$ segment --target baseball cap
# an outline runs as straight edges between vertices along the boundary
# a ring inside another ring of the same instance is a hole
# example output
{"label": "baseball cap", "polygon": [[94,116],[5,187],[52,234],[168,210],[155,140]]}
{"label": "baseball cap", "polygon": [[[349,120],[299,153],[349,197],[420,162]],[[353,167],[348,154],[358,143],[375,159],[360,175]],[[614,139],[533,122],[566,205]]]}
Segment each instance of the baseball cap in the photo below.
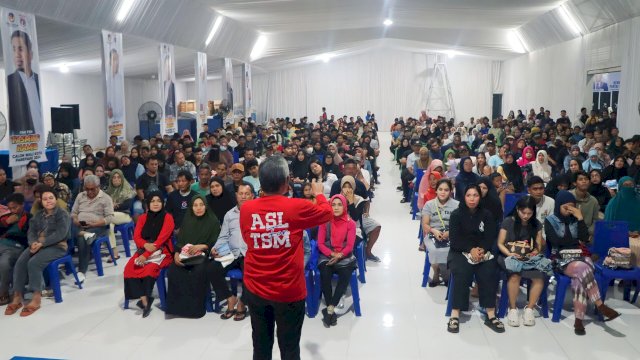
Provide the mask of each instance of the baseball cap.
{"label": "baseball cap", "polygon": [[416,139],[415,139],[411,141],[411,144],[412,146],[417,145],[421,145],[421,144],[420,140]]}
{"label": "baseball cap", "polygon": [[236,163],[232,165],[230,171],[231,169],[231,173],[232,172],[236,170],[243,172],[245,171],[244,166],[244,165],[240,163]]}

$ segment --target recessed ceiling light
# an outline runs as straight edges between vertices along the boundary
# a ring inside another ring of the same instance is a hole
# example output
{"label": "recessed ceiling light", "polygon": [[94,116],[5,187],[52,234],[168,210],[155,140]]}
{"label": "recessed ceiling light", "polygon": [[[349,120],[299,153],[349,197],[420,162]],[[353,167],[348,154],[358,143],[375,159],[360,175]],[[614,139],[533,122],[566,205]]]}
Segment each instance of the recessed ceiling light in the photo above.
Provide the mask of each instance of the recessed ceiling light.
{"label": "recessed ceiling light", "polygon": [[393,24],[393,21],[392,20],[387,18],[388,19],[385,19],[383,23],[385,26],[389,26]]}
{"label": "recessed ceiling light", "polygon": [[223,17],[220,15],[218,15],[210,32],[205,42],[205,46],[208,46],[216,33],[218,30],[221,24]]}
{"label": "recessed ceiling light", "polygon": [[447,51],[443,51],[448,55],[449,58],[453,58],[457,55],[460,55],[461,53],[457,51],[453,50],[445,50]]}
{"label": "recessed ceiling light", "polygon": [[335,55],[329,53],[325,53],[317,56],[317,60],[320,60],[324,62],[324,63],[328,63]]}
{"label": "recessed ceiling light", "polygon": [[124,0],[121,5],[118,11],[116,19],[119,22],[121,22],[126,18],[130,11],[133,5],[134,1],[135,0]]}
{"label": "recessed ceiling light", "polygon": [[60,64],[59,71],[62,73],[68,73],[69,71],[69,66],[68,68],[67,64],[62,64],[61,66]]}

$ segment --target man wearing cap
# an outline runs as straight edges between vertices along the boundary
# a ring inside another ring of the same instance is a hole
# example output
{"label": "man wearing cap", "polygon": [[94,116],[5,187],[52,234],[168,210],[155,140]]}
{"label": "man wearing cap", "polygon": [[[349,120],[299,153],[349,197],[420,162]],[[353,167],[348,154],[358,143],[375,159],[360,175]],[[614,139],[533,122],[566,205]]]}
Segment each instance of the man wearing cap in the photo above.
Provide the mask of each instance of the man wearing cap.
{"label": "man wearing cap", "polygon": [[230,170],[231,174],[232,182],[227,185],[225,191],[228,191],[228,193],[236,193],[237,189],[243,182],[243,178],[245,175],[245,169],[243,164],[239,163],[236,163],[231,166]]}

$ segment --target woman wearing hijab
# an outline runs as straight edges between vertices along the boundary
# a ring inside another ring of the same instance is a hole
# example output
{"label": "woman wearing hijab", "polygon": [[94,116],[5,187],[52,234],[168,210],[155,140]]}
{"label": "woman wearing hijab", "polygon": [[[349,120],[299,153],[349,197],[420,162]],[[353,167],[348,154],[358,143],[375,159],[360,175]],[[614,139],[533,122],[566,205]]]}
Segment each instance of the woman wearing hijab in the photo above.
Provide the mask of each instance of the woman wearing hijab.
{"label": "woman wearing hijab", "polygon": [[621,315],[614,310],[605,305],[600,298],[599,288],[594,277],[594,266],[591,258],[582,256],[574,257],[569,256],[570,250],[581,250],[581,243],[586,243],[589,237],[588,228],[585,222],[581,211],[576,206],[576,198],[569,191],[561,190],[555,198],[554,213],[545,219],[544,224],[546,239],[551,248],[552,258],[556,259],[556,269],[572,279],[571,286],[574,293],[573,301],[575,314],[574,331],[576,335],[585,335],[586,333],[583,322],[587,306],[587,299],[595,303],[598,311],[609,321]]}
{"label": "woman wearing hijab", "polygon": [[124,269],[124,290],[126,299],[140,299],[137,304],[143,311],[142,316],[147,317],[151,311],[151,306],[154,300],[151,296],[154,284],[160,273],[161,269],[169,266],[172,261],[173,248],[171,238],[174,228],[174,222],[172,216],[165,211],[163,198],[161,192],[152,192],[146,196],[147,212],[140,216],[136,225],[133,239],[138,249],[134,255],[129,260]]}
{"label": "woman wearing hijab", "polygon": [[618,136],[616,138],[611,140],[609,147],[607,149],[608,154],[611,156],[615,157],[619,155],[622,155],[625,149],[624,148],[624,143],[622,138]]}
{"label": "woman wearing hijab", "polygon": [[555,198],[559,191],[563,190],[567,190],[570,188],[572,181],[570,174],[562,174],[555,177],[549,182],[545,188],[545,195],[551,198]]}
{"label": "woman wearing hijab", "polygon": [[521,167],[524,167],[531,163],[535,161],[536,159],[534,155],[534,148],[531,146],[526,146],[522,151],[521,157],[517,160],[517,165]]}
{"label": "woman wearing hijab", "polygon": [[615,197],[613,197],[606,207],[605,216],[605,220],[610,221],[625,221],[629,222],[629,231],[640,231],[640,195],[637,194],[635,190],[635,184],[632,178],[628,176],[624,176],[618,182],[618,192]]}
{"label": "woman wearing hijab", "polygon": [[59,183],[65,184],[71,192],[72,194],[76,189],[79,184],[78,173],[77,169],[72,166],[72,164],[63,162],[59,166],[58,171],[56,177],[56,181]]}
{"label": "woman wearing hijab", "polygon": [[590,182],[588,193],[595,197],[598,202],[599,206],[601,212],[604,213],[607,205],[611,199],[611,194],[608,188],[603,185],[602,181],[602,177],[601,170],[594,169],[589,172]]}
{"label": "woman wearing hijab", "polygon": [[56,192],[57,198],[67,203],[69,202],[71,194],[70,190],[66,184],[57,181],[55,177],[52,173],[48,172],[42,176],[42,183],[47,186],[51,188]]}
{"label": "woman wearing hijab", "polygon": [[543,179],[544,183],[546,184],[550,182],[552,178],[553,171],[550,165],[549,165],[547,152],[544,150],[539,150],[536,156],[536,160],[532,164],[532,170],[533,176],[538,176]]}
{"label": "woman wearing hijab", "polygon": [[405,138],[401,140],[401,142],[400,146],[396,148],[396,160],[398,164],[403,155],[408,152],[411,151],[411,148],[409,139]]}
{"label": "woman wearing hijab", "polygon": [[623,177],[628,175],[627,170],[627,163],[625,157],[620,155],[615,157],[613,164],[606,167],[603,171],[603,181],[605,182],[609,180],[615,180],[619,181]]}
{"label": "woman wearing hijab", "polygon": [[633,178],[634,177],[634,182],[638,182],[635,179],[640,177],[640,153],[639,153],[632,157],[633,161],[630,166],[629,166],[627,171],[629,176]]}
{"label": "woman wearing hijab", "polygon": [[473,172],[473,163],[470,157],[463,157],[460,162],[460,171],[455,178],[455,199],[461,202],[464,190],[471,184],[476,184],[480,177]]}
{"label": "woman wearing hijab", "polygon": [[217,240],[220,230],[220,223],[213,211],[209,209],[204,198],[197,193],[191,200],[187,212],[184,217],[178,238],[172,264],[167,271],[168,284],[166,314],[189,318],[200,318],[205,315],[205,306],[206,292],[211,290],[206,276],[207,268],[207,256]]}
{"label": "woman wearing hijab", "polygon": [[497,168],[497,172],[501,174],[504,182],[508,182],[512,184],[515,192],[520,193],[524,191],[524,184],[522,170],[515,161],[513,153],[507,153],[505,156],[505,163],[501,165]]}
{"label": "woman wearing hijab", "polygon": [[503,206],[496,189],[489,177],[481,177],[477,183],[481,190],[481,194],[480,207],[487,210],[492,214],[493,214],[497,223],[501,222],[503,215]]}
{"label": "woman wearing hijab", "polygon": [[434,172],[438,172],[441,176],[444,172],[444,166],[442,161],[437,159],[433,159],[424,173],[419,185],[418,190],[418,208],[422,209],[425,203],[425,195],[431,186],[430,181],[430,174]]}
{"label": "woman wearing hijab", "polygon": [[335,162],[334,157],[334,155],[329,152],[327,152],[323,160],[323,166],[324,172],[328,174],[332,174],[336,175],[336,176],[339,180],[343,175],[339,167]]}
{"label": "woman wearing hijab", "polygon": [[114,216],[110,226],[111,230],[109,234],[110,244],[116,255],[116,261],[120,257],[117,250],[116,240],[114,232],[114,226],[124,224],[131,222],[130,212],[133,201],[136,194],[135,191],[127,181],[122,171],[118,169],[112,171],[106,191],[106,194],[110,196],[113,202],[114,208]]}
{"label": "woman wearing hijab", "polygon": [[293,180],[298,179],[300,183],[304,181],[308,176],[308,170],[310,161],[307,155],[303,150],[299,150],[296,155],[290,166],[291,173],[290,175]]}
{"label": "woman wearing hijab", "polygon": [[437,171],[433,171],[428,174],[429,187],[424,195],[424,196],[423,200],[425,204],[429,201],[435,199],[437,195],[437,186],[438,182],[442,179],[442,175],[438,172]]}
{"label": "woman wearing hijab", "polygon": [[588,173],[590,173],[592,169],[601,170],[604,168],[603,164],[599,161],[597,149],[593,148],[591,149],[590,149],[588,153],[588,157],[582,164],[582,169]]}
{"label": "woman wearing hijab", "polygon": [[[348,287],[352,273],[356,266],[356,262],[353,253],[356,237],[356,224],[349,216],[346,197],[339,194],[333,196],[330,201],[333,211],[333,219],[324,225],[320,225],[318,229],[318,248],[319,252],[318,267],[320,274],[321,288],[327,307],[322,310],[324,327],[337,326],[337,316],[335,312],[335,308]],[[334,273],[339,277],[335,291],[332,287],[332,280]]]}
{"label": "woman wearing hijab", "polygon": [[236,204],[235,194],[230,193],[225,186],[223,179],[219,177],[212,177],[210,184],[210,193],[206,197],[206,202],[209,208],[222,223],[227,212],[235,206]]}

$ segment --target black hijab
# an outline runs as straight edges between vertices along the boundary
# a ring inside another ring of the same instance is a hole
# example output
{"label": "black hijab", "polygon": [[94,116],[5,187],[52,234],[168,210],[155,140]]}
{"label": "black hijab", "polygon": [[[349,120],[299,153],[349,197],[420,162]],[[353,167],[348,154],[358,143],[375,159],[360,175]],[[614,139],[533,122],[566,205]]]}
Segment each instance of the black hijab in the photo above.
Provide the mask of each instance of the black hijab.
{"label": "black hijab", "polygon": [[214,196],[213,194],[209,193],[206,197],[206,202],[208,206],[216,216],[222,225],[224,218],[225,214],[236,205],[236,201],[235,194],[230,194],[226,187],[222,178],[218,177],[213,177],[210,181],[220,184],[223,190],[222,194],[218,196]]}
{"label": "black hijab", "polygon": [[503,211],[502,204],[493,183],[489,177],[482,177],[478,180],[477,184],[483,184],[488,187],[488,191],[487,196],[481,197],[479,205],[480,207],[489,211],[493,214],[498,222],[503,218]]}
{"label": "black hijab", "polygon": [[[161,230],[163,226],[166,213],[163,198],[161,192],[157,191],[153,191],[146,195],[145,201],[147,206],[147,217],[141,233],[142,237],[146,242],[151,243],[156,241]],[[154,212],[150,210],[150,203],[154,197],[158,197],[162,204],[162,208],[158,212]]]}
{"label": "black hijab", "polygon": [[[323,163],[323,168],[325,173],[331,173],[335,174],[338,178],[342,178],[342,172],[341,172],[339,167],[335,162],[333,154],[329,153],[326,153],[325,156]],[[331,164],[327,164],[326,162],[328,158],[331,158],[332,162]]]}
{"label": "black hijab", "polygon": [[507,176],[509,183],[510,181],[513,185],[516,193],[521,193],[524,189],[523,175],[520,166],[516,162],[515,157],[513,153],[508,153],[505,155],[505,159],[510,156],[513,158],[513,162],[511,164],[505,163],[501,165],[505,174]]}
{"label": "black hijab", "polygon": [[[58,173],[55,180],[56,180],[60,183],[64,183],[72,192],[74,188],[74,180],[78,178],[78,173],[77,169],[73,167],[71,163],[61,163],[58,169]],[[67,177],[63,178],[60,175],[60,170],[63,169],[67,171],[68,175]]]}
{"label": "black hijab", "polygon": [[[293,178],[306,179],[307,177],[308,169],[310,161],[307,155],[303,150],[299,150],[295,156],[295,157],[291,164],[291,177]],[[299,160],[298,157],[301,153],[305,156],[303,160]]]}
{"label": "black hijab", "polygon": [[566,189],[570,188],[571,182],[570,174],[563,174],[552,178],[550,182],[547,185],[545,189],[545,195],[552,198],[555,198],[559,191],[558,186],[561,185],[565,185]]}

